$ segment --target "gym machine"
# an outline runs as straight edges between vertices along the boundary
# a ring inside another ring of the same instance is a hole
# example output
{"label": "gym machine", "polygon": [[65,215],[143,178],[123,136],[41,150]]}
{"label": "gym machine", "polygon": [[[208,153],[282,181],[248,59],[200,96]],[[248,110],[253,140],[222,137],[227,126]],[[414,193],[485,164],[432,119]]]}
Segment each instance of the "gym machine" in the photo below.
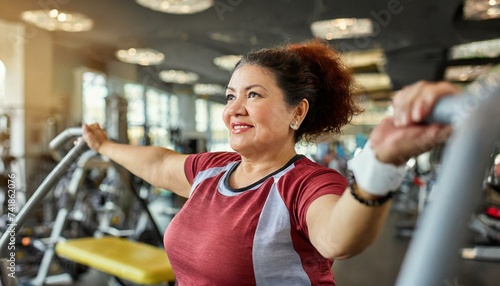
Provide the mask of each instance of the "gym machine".
{"label": "gym machine", "polygon": [[[442,166],[436,182],[435,193],[432,201],[428,203],[415,232],[396,282],[397,286],[441,285],[446,281],[455,281],[457,264],[460,259],[460,248],[464,247],[464,242],[467,231],[467,224],[477,205],[482,195],[483,182],[490,163],[490,158],[496,142],[500,136],[500,119],[498,115],[500,108],[500,73],[498,69],[494,72],[470,85],[458,96],[447,97],[440,100],[434,108],[427,121],[452,125],[454,129],[453,135],[448,141],[444,150]],[[498,247],[482,247],[480,251],[499,255]]]}
{"label": "gym machine", "polygon": [[11,118],[13,111],[8,109],[6,110],[0,110],[0,215],[4,215],[0,219],[0,228],[5,225],[8,189],[9,174],[15,174],[17,183],[16,186],[16,204],[14,207],[16,211],[19,211],[25,201],[24,172],[20,160],[11,154],[12,119]]}
{"label": "gym machine", "polygon": [[[1,262],[0,272],[2,285],[19,285],[15,275],[15,246],[16,232],[20,231],[30,215],[66,173],[68,168],[76,162],[78,166],[71,178],[68,188],[73,201],[58,211],[46,249],[35,279],[30,281],[30,285],[43,285],[50,282],[67,281],[67,277],[57,276],[48,276],[50,266],[55,256],[61,257],[97,270],[118,278],[142,285],[151,284],[157,285],[170,283],[174,281],[174,276],[164,250],[158,247],[123,238],[132,234],[122,232],[113,228],[109,224],[109,219],[115,208],[104,209],[104,219],[100,221],[98,236],[67,239],[61,236],[64,227],[69,217],[69,213],[74,204],[75,195],[83,178],[83,174],[87,168],[109,168],[111,163],[101,160],[91,160],[97,154],[89,150],[85,142],[82,140],[69,151],[46,178],[24,206],[7,227],[0,240]],[[54,150],[65,143],[82,135],[81,128],[69,128],[51,141],[50,148]]]}

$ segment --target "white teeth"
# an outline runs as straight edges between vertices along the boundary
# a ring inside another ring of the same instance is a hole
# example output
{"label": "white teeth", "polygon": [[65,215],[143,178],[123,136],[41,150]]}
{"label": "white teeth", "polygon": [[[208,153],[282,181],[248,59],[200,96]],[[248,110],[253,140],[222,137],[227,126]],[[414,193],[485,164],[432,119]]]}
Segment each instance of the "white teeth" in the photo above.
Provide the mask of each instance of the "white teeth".
{"label": "white teeth", "polygon": [[248,126],[236,125],[235,127],[234,125],[234,129],[243,129],[250,128],[250,126]]}

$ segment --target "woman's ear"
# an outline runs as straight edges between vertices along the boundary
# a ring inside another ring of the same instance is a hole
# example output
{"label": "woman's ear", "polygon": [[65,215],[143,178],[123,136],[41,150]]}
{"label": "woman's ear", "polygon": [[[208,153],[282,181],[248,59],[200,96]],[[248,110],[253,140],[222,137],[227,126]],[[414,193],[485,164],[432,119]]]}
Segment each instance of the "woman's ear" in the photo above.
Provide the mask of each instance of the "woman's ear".
{"label": "woman's ear", "polygon": [[295,113],[294,117],[297,121],[298,119],[299,125],[300,125],[306,116],[309,108],[309,104],[308,100],[304,98],[295,108]]}

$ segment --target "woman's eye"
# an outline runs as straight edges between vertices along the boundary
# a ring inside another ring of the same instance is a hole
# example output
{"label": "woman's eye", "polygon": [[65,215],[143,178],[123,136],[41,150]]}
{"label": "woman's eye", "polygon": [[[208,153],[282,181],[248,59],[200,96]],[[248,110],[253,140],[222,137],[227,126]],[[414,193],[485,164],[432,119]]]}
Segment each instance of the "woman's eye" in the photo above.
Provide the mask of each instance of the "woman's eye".
{"label": "woman's eye", "polygon": [[248,95],[248,98],[252,98],[260,96],[259,95],[259,94],[254,92],[250,92]]}
{"label": "woman's eye", "polygon": [[226,97],[226,101],[229,101],[234,99],[236,97],[232,94],[227,94]]}

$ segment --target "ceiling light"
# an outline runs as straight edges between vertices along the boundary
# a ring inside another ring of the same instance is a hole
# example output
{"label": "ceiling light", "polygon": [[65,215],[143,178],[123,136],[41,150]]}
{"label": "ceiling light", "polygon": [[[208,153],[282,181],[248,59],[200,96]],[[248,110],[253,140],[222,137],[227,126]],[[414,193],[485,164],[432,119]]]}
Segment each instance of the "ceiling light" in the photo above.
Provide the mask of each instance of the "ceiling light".
{"label": "ceiling light", "polygon": [[127,63],[138,64],[144,66],[156,65],[162,63],[164,60],[164,54],[156,50],[152,49],[139,48],[139,49],[132,48],[128,49],[124,49],[116,51],[116,56],[119,60]]}
{"label": "ceiling light", "polygon": [[162,81],[170,83],[189,84],[195,83],[199,78],[198,74],[191,72],[187,72],[179,70],[165,70],[160,72],[159,76]]}
{"label": "ceiling light", "polygon": [[458,59],[481,58],[494,58],[500,56],[500,39],[495,39],[493,40],[474,42],[469,43],[455,46],[451,48],[450,53],[450,59]]}
{"label": "ceiling light", "polygon": [[213,0],[136,0],[137,3],[145,7],[149,8],[153,10],[162,12],[166,13],[179,14],[192,14],[200,12],[205,10],[213,6]]}
{"label": "ceiling light", "polygon": [[386,58],[383,49],[374,49],[376,50],[361,51],[345,52],[340,55],[341,59],[343,63],[347,66],[351,68],[355,68],[364,67],[372,65],[378,66],[381,71],[386,63]]}
{"label": "ceiling light", "polygon": [[225,89],[222,85],[216,84],[195,84],[194,87],[194,93],[198,95],[222,95],[225,93]]}
{"label": "ceiling light", "polygon": [[323,38],[329,40],[347,38],[352,38],[365,36],[369,36],[373,34],[373,25],[371,20],[366,18],[367,19],[345,18],[338,18],[340,19],[325,20],[313,22],[311,25],[311,30],[314,36],[318,38]]}
{"label": "ceiling light", "polygon": [[242,39],[237,36],[242,34],[243,33],[235,34],[233,32],[233,34],[218,32],[212,32],[208,34],[208,35],[210,39],[228,44],[237,44],[237,43],[242,41]]}
{"label": "ceiling light", "polygon": [[489,19],[500,18],[500,0],[465,0],[464,3],[463,13],[466,20],[484,20]]}
{"label": "ceiling light", "polygon": [[445,80],[452,81],[458,81],[456,82],[465,81],[472,81],[479,77],[479,76],[487,74],[491,70],[492,66],[490,65],[485,65],[481,66],[454,66],[448,67],[445,71]]}
{"label": "ceiling light", "polygon": [[224,55],[226,56],[215,57],[213,61],[215,65],[221,69],[232,72],[234,68],[237,63],[241,60],[242,56],[240,55]]}
{"label": "ceiling light", "polygon": [[355,125],[377,125],[385,118],[393,113],[392,106],[392,102],[389,100],[380,100],[378,101],[370,100],[368,96],[366,99],[360,102],[360,106],[365,111],[360,114],[353,117],[350,124]]}
{"label": "ceiling light", "polygon": [[55,31],[78,32],[91,30],[93,26],[93,20],[82,14],[78,13],[69,12],[65,12],[54,9],[50,10],[40,10],[26,11],[21,14],[21,18],[25,21],[43,29],[51,31]]}
{"label": "ceiling light", "polygon": [[376,91],[381,90],[388,90],[392,88],[390,77],[384,73],[362,73],[360,74],[354,74],[355,81],[359,84],[368,92]]}

